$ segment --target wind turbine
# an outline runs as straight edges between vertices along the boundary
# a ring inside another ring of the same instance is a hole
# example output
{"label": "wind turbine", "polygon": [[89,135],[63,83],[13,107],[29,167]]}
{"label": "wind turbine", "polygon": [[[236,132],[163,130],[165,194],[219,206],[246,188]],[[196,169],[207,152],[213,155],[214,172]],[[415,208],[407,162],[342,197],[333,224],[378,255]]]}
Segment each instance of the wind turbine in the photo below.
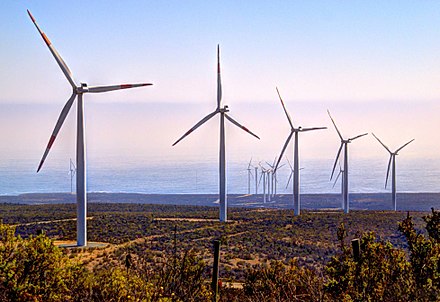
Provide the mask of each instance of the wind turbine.
{"label": "wind turbine", "polygon": [[372,132],[373,135],[382,146],[388,151],[390,155],[387,171],[385,183],[385,189],[386,189],[389,177],[390,168],[391,168],[392,188],[392,206],[395,212],[397,210],[396,195],[396,162],[395,158],[399,151],[400,151],[409,144],[416,139],[413,139],[406,143],[395,151],[391,152],[389,148],[373,133]]}
{"label": "wind turbine", "polygon": [[[286,185],[286,189],[287,189],[291,179],[292,179],[292,177],[294,174],[294,169],[291,164],[287,157],[286,158],[286,159],[291,170],[291,172],[289,176],[288,181]],[[305,168],[301,168],[298,170],[302,170]]]}
{"label": "wind turbine", "polygon": [[273,179],[273,171],[270,167],[266,169],[266,168],[261,167],[261,168],[263,172],[263,168],[266,176],[265,181],[266,179],[267,187],[267,191],[268,199],[270,202],[271,198],[271,193],[272,195],[271,188],[271,179]]}
{"label": "wind turbine", "polygon": [[259,182],[260,184],[262,179],[263,181],[263,203],[266,203],[266,177],[268,170],[264,168],[264,167],[260,165],[261,170],[261,174]]}
{"label": "wind turbine", "polygon": [[[335,187],[338,180],[341,175],[344,175],[344,170],[343,169],[341,164],[339,160],[339,172],[336,177],[332,188],[334,188]],[[343,195],[344,189],[344,176],[343,176],[341,180],[341,195]],[[344,203],[342,198],[342,203],[341,207],[343,211],[344,209]]]}
{"label": "wind turbine", "polygon": [[349,213],[349,199],[348,194],[349,196],[348,187],[348,144],[357,139],[368,134],[368,133],[361,134],[351,138],[345,139],[343,138],[334,121],[328,109],[327,111],[329,116],[341,140],[341,144],[336,157],[332,172],[330,179],[330,181],[333,177],[338,160],[343,147],[344,149],[344,164],[342,176],[343,176],[342,183],[343,181],[343,205],[344,213]]}
{"label": "wind turbine", "polygon": [[252,171],[251,167],[252,167],[251,161],[252,163],[252,158],[251,158],[249,163],[248,166],[247,170],[248,172],[248,193],[250,196],[250,192],[251,190],[250,185],[252,174],[251,169]]}
{"label": "wind turbine", "polygon": [[[277,157],[275,157],[273,162],[271,165],[270,163],[266,161],[266,163],[271,169],[270,168],[270,173],[271,179],[270,177],[272,192],[269,194],[271,194],[273,198],[276,194],[277,190],[277,170],[275,166],[275,165],[277,161]],[[279,168],[280,168],[284,166],[284,164],[278,167]]]}
{"label": "wind turbine", "polygon": [[294,216],[300,215],[300,194],[299,189],[300,191],[299,180],[299,153],[298,136],[299,132],[313,131],[316,130],[327,129],[327,127],[323,127],[303,128],[300,126],[295,128],[293,123],[288,113],[284,103],[278,90],[278,88],[276,88],[278,95],[287,118],[291,128],[291,131],[285,143],[280,155],[277,163],[275,167],[275,171],[277,169],[283,155],[287,147],[291,140],[294,134],[294,169],[293,188],[294,210]]}
{"label": "wind turbine", "polygon": [[69,171],[71,187],[71,193],[73,193],[73,178],[76,172],[76,168],[71,158],[70,160],[70,164]]}
{"label": "wind turbine", "polygon": [[267,189],[267,196],[268,202],[271,202],[271,200],[273,189],[273,181],[272,183],[273,177],[273,169],[269,168],[270,169],[266,169],[266,173]]}
{"label": "wind turbine", "polygon": [[257,179],[258,173],[258,167],[256,166],[254,167],[255,171],[255,193],[257,196],[258,192],[258,177]]}
{"label": "wind turbine", "polygon": [[174,146],[191,133],[199,127],[217,114],[221,115],[220,116],[220,124],[219,169],[219,189],[220,211],[220,221],[225,222],[227,221],[227,210],[226,187],[226,172],[225,143],[225,118],[230,122],[236,126],[242,129],[255,137],[259,139],[259,137],[233,119],[226,113],[229,112],[228,106],[226,104],[223,108],[221,103],[222,97],[221,77],[220,68],[220,55],[219,44],[217,48],[217,108],[213,112],[209,114],[201,120],[181,137],[171,146]]}
{"label": "wind turbine", "polygon": [[72,87],[73,91],[71,96],[64,106],[58,119],[36,173],[39,172],[55,140],[57,135],[65,120],[76,98],[78,99],[77,104],[77,142],[76,165],[77,169],[76,174],[77,215],[77,246],[87,246],[87,228],[86,224],[87,208],[86,185],[86,162],[85,139],[85,133],[83,94],[88,93],[98,93],[116,90],[152,85],[148,83],[136,84],[126,84],[107,86],[99,86],[89,87],[84,83],[77,85],[73,78],[73,76],[67,65],[56,50],[49,39],[44,32],[42,32],[29,10],[27,10],[30,17],[68,81]]}

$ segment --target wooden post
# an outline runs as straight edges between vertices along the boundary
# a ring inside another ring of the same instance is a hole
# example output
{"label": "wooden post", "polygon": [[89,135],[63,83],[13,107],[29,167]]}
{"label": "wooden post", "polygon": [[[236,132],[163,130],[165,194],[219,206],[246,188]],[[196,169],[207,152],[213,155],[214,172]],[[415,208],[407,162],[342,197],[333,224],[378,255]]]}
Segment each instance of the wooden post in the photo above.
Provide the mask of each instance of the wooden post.
{"label": "wooden post", "polygon": [[360,255],[361,251],[360,246],[360,239],[356,238],[358,239],[353,239],[352,241],[353,257],[356,262],[360,260]]}
{"label": "wooden post", "polygon": [[173,270],[175,270],[177,265],[177,225],[175,225],[174,228],[174,242],[173,259]]}
{"label": "wooden post", "polygon": [[213,265],[212,284],[212,289],[214,294],[213,297],[213,301],[216,302],[218,301],[218,287],[219,271],[219,267],[220,247],[220,241],[215,239],[214,244],[214,261]]}

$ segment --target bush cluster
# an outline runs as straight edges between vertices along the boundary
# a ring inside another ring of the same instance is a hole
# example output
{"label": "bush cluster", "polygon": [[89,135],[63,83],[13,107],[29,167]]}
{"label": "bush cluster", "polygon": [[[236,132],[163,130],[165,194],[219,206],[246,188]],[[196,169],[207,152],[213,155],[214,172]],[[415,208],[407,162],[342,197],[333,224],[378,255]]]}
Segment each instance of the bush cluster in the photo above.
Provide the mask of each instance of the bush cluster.
{"label": "bush cluster", "polygon": [[[220,301],[426,301],[440,301],[440,212],[433,209],[431,213],[423,217],[424,230],[417,230],[414,220],[409,214],[397,225],[404,242],[396,246],[372,232],[359,233],[361,253],[355,259],[343,222],[334,233],[340,244],[327,246],[335,253],[322,269],[318,270],[311,266],[300,265],[297,260],[271,260],[252,265],[242,260],[237,267],[241,268],[239,286],[232,286],[233,281],[225,283],[220,290]],[[200,254],[200,250],[186,248],[178,251],[171,238],[160,237],[164,242],[161,249],[155,249],[156,245],[151,245],[149,250],[144,244],[141,249],[134,246],[105,255],[101,264],[89,270],[85,265],[70,257],[67,251],[54,246],[53,242],[44,232],[24,238],[16,234],[14,227],[0,223],[0,301],[199,301],[212,301],[213,297],[210,282],[210,268]],[[267,254],[283,254],[289,251],[277,248],[288,244],[292,246],[305,245],[299,235],[294,243],[292,239],[275,238],[262,234],[261,238],[271,244],[254,247],[242,234],[247,224],[229,224],[221,228],[205,223],[206,227],[192,233],[188,239],[194,241],[209,236],[222,237],[224,250],[242,254],[241,259],[250,259],[256,250],[269,246],[275,251],[266,251]],[[309,214],[288,223],[283,219],[267,220],[253,227],[258,229],[267,224],[290,238],[295,224],[300,221],[309,234],[317,221]],[[162,223],[149,218],[144,222],[151,226]],[[233,261],[227,254],[222,254],[222,263]],[[191,226],[183,223],[182,227],[186,232]],[[234,236],[222,236],[234,230]],[[127,214],[122,219],[132,217]],[[161,227],[154,231],[160,232]]]}

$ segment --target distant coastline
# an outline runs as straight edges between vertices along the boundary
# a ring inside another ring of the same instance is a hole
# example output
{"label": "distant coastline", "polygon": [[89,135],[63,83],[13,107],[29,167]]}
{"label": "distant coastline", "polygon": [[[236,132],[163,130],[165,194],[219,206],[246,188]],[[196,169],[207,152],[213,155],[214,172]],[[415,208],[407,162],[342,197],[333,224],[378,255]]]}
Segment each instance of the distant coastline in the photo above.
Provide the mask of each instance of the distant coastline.
{"label": "distant coastline", "polygon": [[[152,194],[130,193],[99,193],[93,192],[88,194],[88,203],[128,203],[151,204],[183,205],[208,206],[218,206],[218,194]],[[293,207],[292,194],[280,194],[273,198],[271,202],[264,203],[262,194],[255,195],[239,194],[230,194],[228,197],[228,207],[235,207],[284,209]],[[11,195],[0,196],[0,203],[11,203],[32,205],[43,204],[53,204],[76,203],[75,194],[65,193],[28,193],[13,196]],[[397,193],[397,207],[398,211],[430,211],[431,208],[440,209],[440,193]],[[391,195],[388,193],[352,193],[350,196],[350,208],[353,210],[391,210]],[[334,210],[340,209],[341,205],[341,194],[327,193],[329,194],[301,194],[301,203],[302,209],[309,210],[321,210],[325,209]]]}

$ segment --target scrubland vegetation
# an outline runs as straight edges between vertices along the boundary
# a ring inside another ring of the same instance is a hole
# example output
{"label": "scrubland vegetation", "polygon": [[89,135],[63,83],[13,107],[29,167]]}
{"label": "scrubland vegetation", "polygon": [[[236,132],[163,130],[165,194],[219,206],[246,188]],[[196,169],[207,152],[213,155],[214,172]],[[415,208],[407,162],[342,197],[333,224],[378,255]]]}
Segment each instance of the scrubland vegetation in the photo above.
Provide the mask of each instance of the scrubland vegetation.
{"label": "scrubland vegetation", "polygon": [[[221,240],[220,276],[221,282],[220,301],[440,301],[440,213],[434,210],[430,213],[413,213],[377,211],[355,211],[347,215],[337,212],[317,212],[305,211],[295,218],[290,210],[261,210],[238,208],[230,209],[230,223],[216,222],[218,209],[206,207],[121,204],[89,204],[89,240],[110,243],[107,247],[99,249],[69,249],[56,247],[53,240],[75,240],[75,206],[71,204],[30,206],[3,204],[0,208],[3,222],[0,226],[0,301],[212,301],[211,278],[212,266],[213,240]],[[360,238],[361,254],[354,259],[350,241],[354,238]]]}

